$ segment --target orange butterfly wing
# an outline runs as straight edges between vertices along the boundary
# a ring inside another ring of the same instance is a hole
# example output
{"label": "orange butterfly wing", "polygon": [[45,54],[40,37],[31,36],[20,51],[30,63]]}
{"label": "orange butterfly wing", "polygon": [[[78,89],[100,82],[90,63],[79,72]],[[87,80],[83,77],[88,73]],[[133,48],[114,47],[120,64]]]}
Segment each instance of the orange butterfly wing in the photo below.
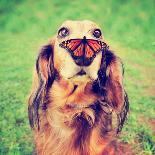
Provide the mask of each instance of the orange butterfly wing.
{"label": "orange butterfly wing", "polygon": [[88,38],[86,46],[85,53],[86,58],[91,58],[92,57],[102,49],[102,43],[101,45],[102,42],[97,40],[89,39]]}
{"label": "orange butterfly wing", "polygon": [[94,56],[94,52],[92,48],[87,44],[85,46],[85,56],[86,58],[90,58]]}
{"label": "orange butterfly wing", "polygon": [[82,43],[75,49],[74,53],[73,51],[74,56],[81,57],[79,56],[83,56],[84,52],[84,44]]}
{"label": "orange butterfly wing", "polygon": [[72,56],[79,57],[84,56],[89,59],[95,56],[98,52],[102,50],[102,49],[107,47],[106,43],[96,40],[92,39],[86,39],[85,41],[82,39],[70,39],[72,40],[68,40],[61,43],[60,46],[67,49],[72,55]]}
{"label": "orange butterfly wing", "polygon": [[[102,47],[99,41],[90,39],[88,39],[86,43],[82,42],[82,39],[81,41],[77,48],[73,51],[73,55],[79,57],[85,55],[86,58],[92,58],[95,54],[96,53],[100,51]],[[76,40],[71,40],[71,42],[73,42]]]}
{"label": "orange butterfly wing", "polygon": [[70,39],[72,40],[68,40],[61,43],[60,46],[67,49],[68,50],[73,53],[79,46],[81,43],[81,39]]}
{"label": "orange butterfly wing", "polygon": [[102,49],[102,46],[100,41],[94,40],[88,40],[88,45],[92,48],[94,52],[97,52]]}

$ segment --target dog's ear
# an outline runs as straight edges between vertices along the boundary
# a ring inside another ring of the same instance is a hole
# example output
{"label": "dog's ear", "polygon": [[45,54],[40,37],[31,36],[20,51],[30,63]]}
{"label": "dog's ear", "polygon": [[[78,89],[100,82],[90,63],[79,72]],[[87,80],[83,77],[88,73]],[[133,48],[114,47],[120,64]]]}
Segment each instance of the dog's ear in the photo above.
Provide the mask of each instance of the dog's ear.
{"label": "dog's ear", "polygon": [[107,103],[110,108],[117,114],[118,120],[118,127],[117,131],[119,132],[121,129],[123,125],[126,118],[129,107],[129,104],[127,94],[125,91],[123,83],[123,78],[124,70],[123,65],[120,58],[116,56],[113,52],[107,49],[103,54],[102,56],[102,60],[100,69],[98,73],[98,76],[96,88],[102,97],[103,95],[104,102]]}
{"label": "dog's ear", "polygon": [[106,58],[106,81],[105,85],[106,95],[106,100],[109,105],[114,109],[119,112],[120,112],[124,103],[124,93],[123,78],[123,66],[121,60],[117,57],[110,51],[107,51]]}
{"label": "dog's ear", "polygon": [[36,65],[34,79],[32,91],[28,101],[29,105],[28,107],[29,121],[32,128],[37,127],[39,130],[39,114],[42,110],[42,108],[45,108],[46,96],[48,89],[52,84],[55,78],[55,72],[53,60],[53,55],[54,41],[51,43],[42,47],[41,51],[39,53],[38,57],[36,61]]}

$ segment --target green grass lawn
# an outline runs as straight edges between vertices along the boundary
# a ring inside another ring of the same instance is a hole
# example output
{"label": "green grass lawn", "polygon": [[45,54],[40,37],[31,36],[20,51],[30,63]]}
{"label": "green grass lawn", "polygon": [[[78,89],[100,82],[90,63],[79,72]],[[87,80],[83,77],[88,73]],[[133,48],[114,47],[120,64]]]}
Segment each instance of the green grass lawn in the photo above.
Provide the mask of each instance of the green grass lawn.
{"label": "green grass lawn", "polygon": [[130,101],[130,111],[127,123],[124,127],[121,138],[123,141],[129,143],[133,148],[136,154],[143,155],[148,155],[155,154],[155,0],[108,0],[110,1],[102,0],[83,0],[60,0],[38,0],[36,1],[32,0],[22,1],[14,0],[10,1],[6,0],[1,0],[0,3],[0,154],[17,155],[25,155],[32,154],[33,147],[32,140],[32,134],[29,125],[27,115],[27,98],[31,85],[32,72],[37,52],[40,46],[46,43],[51,36],[55,34],[58,26],[66,19],[89,19],[94,21],[99,24],[102,28],[106,39],[109,43],[111,48],[115,50],[118,55],[123,59],[125,67],[125,87],[128,93]]}

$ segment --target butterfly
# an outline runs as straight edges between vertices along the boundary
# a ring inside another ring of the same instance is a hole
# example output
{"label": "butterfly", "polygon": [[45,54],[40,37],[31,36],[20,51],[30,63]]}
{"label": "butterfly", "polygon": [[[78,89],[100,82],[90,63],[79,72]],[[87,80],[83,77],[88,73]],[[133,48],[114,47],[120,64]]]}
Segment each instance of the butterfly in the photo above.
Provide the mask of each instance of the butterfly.
{"label": "butterfly", "polygon": [[93,59],[96,55],[98,53],[104,49],[105,49],[110,47],[104,42],[98,40],[90,39],[86,39],[85,35],[83,39],[72,39],[64,41],[61,44],[60,42],[60,47],[64,48],[70,53],[72,57],[76,59],[76,58],[85,57],[87,59]]}

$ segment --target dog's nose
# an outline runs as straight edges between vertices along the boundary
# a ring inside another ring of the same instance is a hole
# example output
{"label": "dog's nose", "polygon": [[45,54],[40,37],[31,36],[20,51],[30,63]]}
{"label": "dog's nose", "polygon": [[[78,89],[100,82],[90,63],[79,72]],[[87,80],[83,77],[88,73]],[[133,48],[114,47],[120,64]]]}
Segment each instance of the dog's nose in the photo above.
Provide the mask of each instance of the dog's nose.
{"label": "dog's nose", "polygon": [[[97,51],[101,45],[99,45],[99,43],[95,40],[95,43],[90,41],[94,41],[93,39],[87,39],[85,35],[82,39],[73,39],[61,42],[59,46],[66,49],[70,54],[74,61],[78,66],[89,66],[92,62],[96,55]],[[95,50],[92,46],[95,44],[98,48]]]}
{"label": "dog's nose", "polygon": [[82,58],[78,58],[74,59],[75,63],[79,66],[89,66],[90,65],[92,61],[91,60],[84,57],[80,57]]}
{"label": "dog's nose", "polygon": [[81,48],[83,45],[84,48],[79,49],[82,50],[82,52],[81,50],[82,55],[78,57],[74,57],[74,56],[73,54],[73,58],[76,64],[80,66],[89,66],[91,64],[92,60],[92,58],[87,58],[85,54],[86,50],[85,52],[86,49],[85,49],[87,42],[86,36],[84,36],[81,42],[82,46],[81,44]]}

